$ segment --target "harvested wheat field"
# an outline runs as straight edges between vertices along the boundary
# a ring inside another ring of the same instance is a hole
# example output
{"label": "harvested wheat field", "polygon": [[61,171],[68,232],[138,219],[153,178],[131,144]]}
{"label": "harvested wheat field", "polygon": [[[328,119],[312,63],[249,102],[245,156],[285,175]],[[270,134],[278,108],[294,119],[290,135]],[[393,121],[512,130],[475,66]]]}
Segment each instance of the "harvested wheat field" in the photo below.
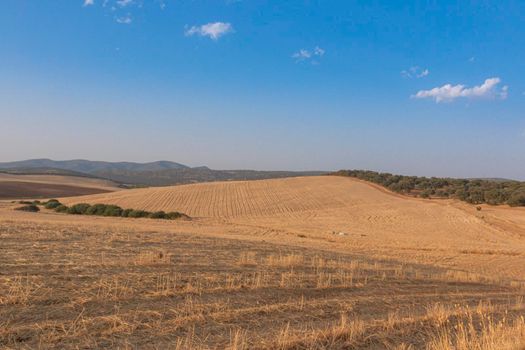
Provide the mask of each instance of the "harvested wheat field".
{"label": "harvested wheat field", "polygon": [[480,210],[451,200],[425,200],[403,197],[354,179],[328,176],[242,182],[211,183],[124,191],[63,199],[63,203],[102,203],[137,209],[179,211],[192,216],[192,220],[166,221],[161,220],[75,216],[44,210],[39,213],[14,212],[14,204],[5,203],[0,206],[0,348],[19,348],[280,349],[523,349],[525,345],[525,244],[523,210],[485,207]]}

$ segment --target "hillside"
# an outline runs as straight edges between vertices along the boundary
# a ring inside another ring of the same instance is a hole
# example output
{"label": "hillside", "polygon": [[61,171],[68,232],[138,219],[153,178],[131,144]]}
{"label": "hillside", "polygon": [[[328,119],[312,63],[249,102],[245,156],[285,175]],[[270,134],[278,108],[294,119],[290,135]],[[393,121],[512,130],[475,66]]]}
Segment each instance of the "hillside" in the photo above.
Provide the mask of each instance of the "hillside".
{"label": "hillside", "polygon": [[205,167],[196,167],[194,168],[170,169],[155,171],[143,171],[143,172],[119,170],[107,171],[97,171],[93,173],[96,176],[108,179],[124,184],[155,186],[166,186],[178,184],[198,183],[202,182],[225,181],[254,180],[292,177],[301,176],[312,176],[324,174],[324,172],[316,171],[304,172],[282,171],[266,171],[244,170],[216,170]]}
{"label": "hillside", "polygon": [[79,160],[56,161],[47,159],[36,159],[14,162],[0,163],[0,172],[23,174],[51,174],[93,177],[107,179],[121,184],[133,186],[165,186],[181,184],[218,181],[251,180],[319,175],[327,173],[322,171],[267,171],[245,170],[215,170],[204,166],[191,168],[183,164],[167,161],[160,161],[145,163],[121,162],[110,162]]}
{"label": "hillside", "polygon": [[[476,246],[487,248],[487,242],[501,233],[485,221],[489,219],[488,212],[477,213],[474,207],[462,207],[461,203],[453,201],[438,201],[400,196],[359,180],[332,176],[318,176],[255,181],[221,182],[130,190],[112,193],[64,199],[66,204],[83,202],[113,204],[126,208],[183,212],[195,218],[219,219],[237,223],[252,224],[278,230],[284,230],[298,234],[306,234],[318,236],[333,232],[343,232],[354,237],[367,236],[366,242],[382,246],[395,242],[410,246],[417,247],[424,243],[433,247],[453,245],[468,248]],[[514,248],[510,244],[506,249]],[[516,211],[517,215],[524,212]]]}
{"label": "hillside", "polygon": [[33,159],[29,160],[0,163],[0,169],[12,169],[23,168],[27,169],[32,168],[51,168],[67,170],[81,173],[92,174],[97,172],[114,171],[153,171],[169,169],[178,169],[187,168],[187,166],[178,163],[167,161],[159,161],[146,163],[124,162],[107,162],[103,161],[75,160],[56,161],[49,159]]}

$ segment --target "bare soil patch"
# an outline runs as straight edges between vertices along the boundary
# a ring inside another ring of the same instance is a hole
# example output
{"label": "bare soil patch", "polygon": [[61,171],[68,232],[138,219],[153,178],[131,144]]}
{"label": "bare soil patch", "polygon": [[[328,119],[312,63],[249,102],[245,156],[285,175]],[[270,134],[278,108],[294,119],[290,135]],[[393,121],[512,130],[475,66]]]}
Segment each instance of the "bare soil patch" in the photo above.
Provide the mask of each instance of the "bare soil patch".
{"label": "bare soil patch", "polygon": [[100,189],[99,188],[85,187],[57,184],[14,181],[0,181],[0,199],[15,199],[36,198],[40,198],[63,197],[85,195],[110,192],[108,190]]}

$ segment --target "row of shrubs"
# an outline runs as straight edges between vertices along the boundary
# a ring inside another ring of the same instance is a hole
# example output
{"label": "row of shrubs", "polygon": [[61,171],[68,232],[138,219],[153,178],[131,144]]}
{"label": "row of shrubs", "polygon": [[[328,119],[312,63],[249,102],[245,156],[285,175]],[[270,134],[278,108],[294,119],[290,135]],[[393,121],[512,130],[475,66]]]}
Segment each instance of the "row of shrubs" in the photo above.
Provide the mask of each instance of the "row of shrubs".
{"label": "row of shrubs", "polygon": [[[86,203],[80,203],[68,207],[55,199],[52,199],[46,202],[35,201],[33,202],[19,202],[27,205],[16,210],[31,211],[39,211],[38,205],[44,206],[44,208],[53,210],[57,212],[75,215],[90,215],[97,216],[118,217],[141,218],[161,219],[172,220],[183,218],[190,218],[186,215],[179,212],[167,212],[162,211],[150,212],[142,210],[128,209],[124,209],[116,205],[98,204],[91,205]],[[31,207],[32,210],[29,210],[31,208],[22,209],[27,207]],[[34,210],[35,207],[38,210]]]}
{"label": "row of shrubs", "polygon": [[462,179],[427,177],[406,176],[360,170],[341,170],[332,174],[334,175],[354,177],[381,185],[395,192],[418,196],[424,198],[455,198],[473,204],[480,204],[485,203],[493,205],[506,204],[513,206],[525,206],[525,182],[506,180]]}

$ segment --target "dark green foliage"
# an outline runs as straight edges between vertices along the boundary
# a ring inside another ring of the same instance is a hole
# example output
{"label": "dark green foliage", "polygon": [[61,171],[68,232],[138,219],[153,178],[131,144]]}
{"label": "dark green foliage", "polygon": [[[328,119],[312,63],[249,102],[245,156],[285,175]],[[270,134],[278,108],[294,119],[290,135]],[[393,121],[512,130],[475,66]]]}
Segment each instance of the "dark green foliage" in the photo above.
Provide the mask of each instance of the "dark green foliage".
{"label": "dark green foliage", "polygon": [[512,194],[507,202],[510,206],[525,206],[525,188],[523,188],[519,191],[516,191],[516,192]]}
{"label": "dark green foliage", "polygon": [[55,200],[56,201],[50,201],[45,204],[46,208],[55,209],[56,212],[78,215],[92,215],[99,216],[118,217],[141,218],[164,219],[172,220],[182,218],[190,218],[184,214],[177,212],[173,212],[165,213],[164,211],[160,211],[152,213],[143,210],[123,209],[116,205],[98,204],[90,205],[85,203],[81,203],[68,207]]}
{"label": "dark green foliage", "polygon": [[62,204],[59,201],[55,200],[50,200],[44,204],[44,207],[47,209],[54,209],[60,206]]}
{"label": "dark green foliage", "polygon": [[183,214],[178,212],[169,212],[165,214],[167,220],[173,220],[181,218],[187,216]]}
{"label": "dark green foliage", "polygon": [[103,204],[94,204],[87,209],[85,213],[87,215],[95,215],[100,216],[104,215],[107,205]]}
{"label": "dark green foliage", "polygon": [[76,204],[68,208],[67,213],[70,214],[80,215],[84,215],[86,212],[90,207],[90,205],[85,203],[79,203],[81,204]]}
{"label": "dark green foliage", "polygon": [[525,206],[525,183],[517,181],[503,181],[472,179],[433,178],[395,175],[388,173],[380,173],[371,171],[355,170],[342,170],[332,174],[334,175],[354,177],[381,185],[395,192],[419,196],[423,198],[455,198],[473,204],[480,204],[485,203],[493,205],[506,204],[513,206]]}
{"label": "dark green foliage", "polygon": [[134,210],[132,209],[124,209],[121,214],[122,217],[129,217],[129,214]]}
{"label": "dark green foliage", "polygon": [[68,209],[68,207],[64,205],[60,205],[55,208],[56,213],[57,212],[62,213],[67,213]]}
{"label": "dark green foliage", "polygon": [[140,210],[131,210],[133,211],[129,212],[128,217],[133,218],[142,218],[149,217],[150,213],[146,211]]}
{"label": "dark green foliage", "polygon": [[123,211],[123,209],[118,206],[114,205],[107,205],[103,213],[103,216],[120,217]]}
{"label": "dark green foliage", "polygon": [[37,205],[32,204],[28,204],[18,208],[16,208],[16,210],[30,212],[39,212],[40,210]]}
{"label": "dark green foliage", "polygon": [[29,201],[20,201],[17,203],[21,204],[30,205],[34,203],[30,201]]}
{"label": "dark green foliage", "polygon": [[166,213],[163,211],[159,211],[151,213],[148,216],[148,218],[157,219],[166,219]]}

